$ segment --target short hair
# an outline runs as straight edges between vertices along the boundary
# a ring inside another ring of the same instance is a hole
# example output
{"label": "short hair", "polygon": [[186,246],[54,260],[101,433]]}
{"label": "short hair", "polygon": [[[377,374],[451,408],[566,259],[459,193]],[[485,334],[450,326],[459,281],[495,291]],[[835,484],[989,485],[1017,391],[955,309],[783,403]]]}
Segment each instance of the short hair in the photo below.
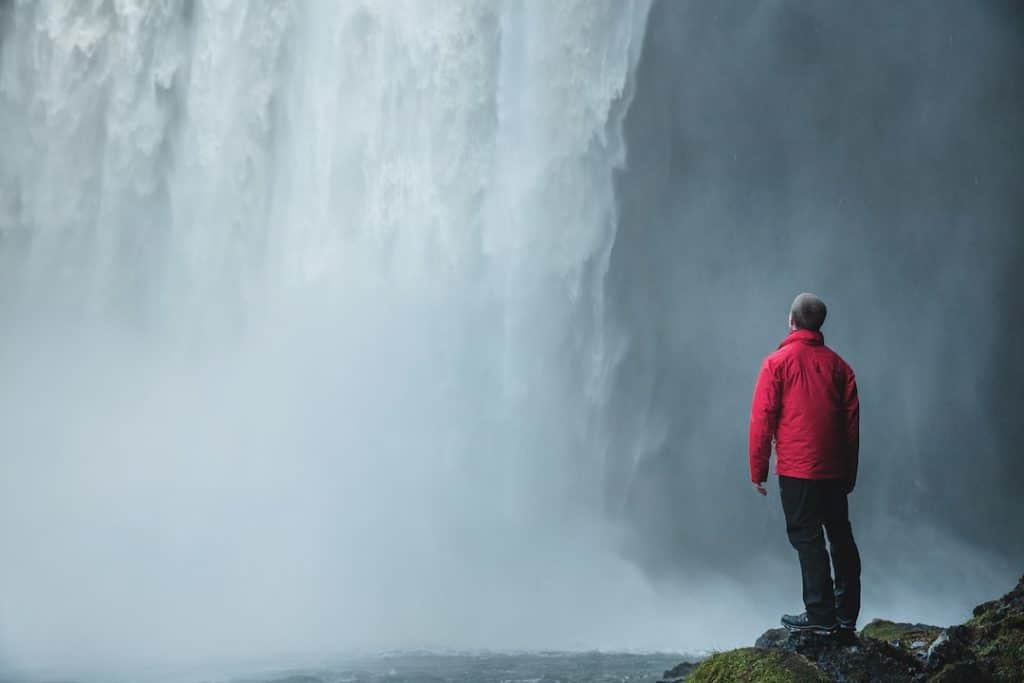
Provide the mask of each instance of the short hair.
{"label": "short hair", "polygon": [[815,295],[810,293],[800,293],[792,303],[790,314],[797,328],[818,331],[824,322],[827,314],[827,308],[823,301]]}

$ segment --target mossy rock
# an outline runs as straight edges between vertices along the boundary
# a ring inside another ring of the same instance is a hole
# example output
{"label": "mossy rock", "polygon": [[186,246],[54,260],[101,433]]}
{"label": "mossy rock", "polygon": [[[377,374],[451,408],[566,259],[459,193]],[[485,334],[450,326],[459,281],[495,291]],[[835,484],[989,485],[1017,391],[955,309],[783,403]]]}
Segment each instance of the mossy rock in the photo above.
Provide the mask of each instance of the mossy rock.
{"label": "mossy rock", "polygon": [[691,683],[763,682],[768,683],[798,683],[827,682],[831,679],[806,658],[796,653],[775,649],[753,648],[743,648],[735,650],[717,653],[702,662],[686,681]]}
{"label": "mossy rock", "polygon": [[990,672],[996,680],[1018,682],[1024,680],[1024,617],[1009,617],[997,626],[981,630],[977,634],[974,648],[979,662]]}
{"label": "mossy rock", "polygon": [[927,679],[928,683],[979,683],[989,681],[992,679],[986,676],[977,666],[974,662],[956,662],[946,666],[936,674]]}
{"label": "mossy rock", "polygon": [[658,683],[673,683],[685,680],[694,670],[698,666],[698,662],[681,662],[681,663],[663,673],[662,680]]}
{"label": "mossy rock", "polygon": [[914,624],[894,622],[880,619],[875,619],[864,627],[860,632],[861,638],[869,638],[887,642],[914,654],[923,654],[942,632],[940,627],[922,624]]}
{"label": "mossy rock", "polygon": [[973,616],[965,625],[971,628],[984,630],[986,628],[1003,624],[1008,619],[1012,620],[1016,618],[1019,626],[1019,619],[1024,616],[1024,576],[1022,576],[1014,589],[999,599],[980,604],[973,611]]}
{"label": "mossy rock", "polygon": [[1014,589],[998,600],[984,603],[975,608],[973,617],[965,625],[973,649],[980,667],[998,681],[1024,681],[1024,576]]}
{"label": "mossy rock", "polygon": [[[846,683],[979,683],[1024,682],[1024,576],[1016,587],[1001,598],[979,605],[967,623],[942,629],[934,626],[874,620],[862,629],[859,636],[829,637],[806,634],[791,635],[780,629],[770,630],[761,636],[754,647],[718,653],[703,661],[686,680],[696,683],[740,681],[744,682],[765,681],[772,683],[834,680]],[[665,673],[677,674],[676,682],[686,675],[687,664]]]}

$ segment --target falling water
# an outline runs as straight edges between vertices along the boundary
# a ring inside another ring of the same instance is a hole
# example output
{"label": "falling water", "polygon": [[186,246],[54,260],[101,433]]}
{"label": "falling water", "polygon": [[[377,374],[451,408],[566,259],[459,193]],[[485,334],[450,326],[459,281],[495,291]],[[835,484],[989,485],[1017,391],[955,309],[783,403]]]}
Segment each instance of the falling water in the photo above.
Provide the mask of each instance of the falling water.
{"label": "falling water", "polygon": [[[5,543],[0,653],[11,666],[88,665],[391,646],[680,646],[680,641],[642,603],[656,601],[626,563],[615,560],[613,527],[601,515],[606,435],[600,418],[618,351],[605,320],[602,287],[617,224],[611,174],[624,160],[622,129],[648,10],[647,2],[153,2],[55,1],[0,4],[0,305],[6,323],[0,349],[0,428],[4,442],[0,522]],[[626,612],[646,612],[636,629]]]}

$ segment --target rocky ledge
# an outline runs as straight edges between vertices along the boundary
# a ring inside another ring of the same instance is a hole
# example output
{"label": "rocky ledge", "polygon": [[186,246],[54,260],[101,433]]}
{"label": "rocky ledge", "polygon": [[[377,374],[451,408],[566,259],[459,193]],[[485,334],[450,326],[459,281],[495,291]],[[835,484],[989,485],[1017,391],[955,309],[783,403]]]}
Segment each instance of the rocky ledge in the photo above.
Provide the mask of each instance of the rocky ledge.
{"label": "rocky ledge", "polygon": [[854,682],[908,682],[959,683],[1024,681],[1024,579],[1023,575],[1016,587],[1002,598],[978,605],[967,623],[946,628],[921,624],[896,623],[883,620],[872,621],[857,634],[828,637],[809,635],[791,635],[783,629],[769,630],[758,639],[754,647],[716,653],[698,664],[684,663],[664,673],[662,683],[700,683],[742,681],[777,683],[821,681]]}

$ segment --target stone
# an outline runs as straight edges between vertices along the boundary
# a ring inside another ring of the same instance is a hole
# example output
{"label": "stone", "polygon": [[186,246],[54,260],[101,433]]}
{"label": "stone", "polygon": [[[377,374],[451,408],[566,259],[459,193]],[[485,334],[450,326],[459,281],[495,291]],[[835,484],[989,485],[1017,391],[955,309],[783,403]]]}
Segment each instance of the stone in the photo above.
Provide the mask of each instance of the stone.
{"label": "stone", "polygon": [[[828,681],[866,683],[920,683],[1024,682],[1024,576],[1016,587],[1001,598],[978,605],[967,623],[943,628],[936,626],[877,620],[870,622],[859,634],[840,632],[831,636],[791,633],[781,628],[769,629],[758,638],[754,647],[716,653],[699,664],[685,663],[666,673],[667,680],[700,683],[716,681]],[[680,675],[668,678],[672,671]]]}

